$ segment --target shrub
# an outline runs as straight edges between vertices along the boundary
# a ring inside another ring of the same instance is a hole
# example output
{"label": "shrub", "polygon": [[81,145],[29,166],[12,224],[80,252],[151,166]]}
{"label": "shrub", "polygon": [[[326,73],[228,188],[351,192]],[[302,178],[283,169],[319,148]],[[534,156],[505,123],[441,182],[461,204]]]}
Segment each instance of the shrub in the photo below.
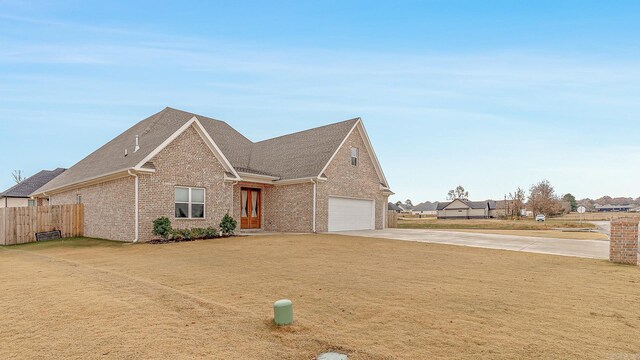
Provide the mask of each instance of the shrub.
{"label": "shrub", "polygon": [[182,240],[183,238],[180,231],[178,230],[172,230],[171,233],[171,239],[174,240]]}
{"label": "shrub", "polygon": [[217,229],[213,227],[209,227],[203,230],[205,230],[205,238],[210,239],[216,238],[219,237],[219,233]]}
{"label": "shrub", "polygon": [[191,240],[192,239],[202,239],[206,238],[206,229],[202,228],[192,228],[190,231]]}
{"label": "shrub", "polygon": [[187,229],[177,229],[172,232],[172,239],[175,240],[191,240],[193,239],[192,232],[191,230]]}
{"label": "shrub", "polygon": [[231,216],[230,216],[228,212],[223,218],[220,224],[220,230],[222,234],[227,235],[233,235],[235,230],[237,226],[237,221]]}
{"label": "shrub", "polygon": [[161,237],[166,240],[172,235],[173,231],[170,220],[166,217],[161,217],[153,220],[153,234]]}

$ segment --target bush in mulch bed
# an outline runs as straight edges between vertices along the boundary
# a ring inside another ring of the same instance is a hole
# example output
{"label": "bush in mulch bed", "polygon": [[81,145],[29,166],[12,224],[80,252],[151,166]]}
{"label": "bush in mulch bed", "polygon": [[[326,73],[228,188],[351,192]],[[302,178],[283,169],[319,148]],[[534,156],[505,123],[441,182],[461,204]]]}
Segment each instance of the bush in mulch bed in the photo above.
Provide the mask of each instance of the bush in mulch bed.
{"label": "bush in mulch bed", "polygon": [[206,228],[178,229],[172,229],[170,233],[167,238],[152,240],[147,243],[156,244],[170,243],[190,241],[219,238],[228,236],[222,236],[217,229],[212,227]]}
{"label": "bush in mulch bed", "polygon": [[232,237],[238,222],[227,213],[220,223],[221,231],[213,227],[185,229],[173,229],[170,221],[167,217],[162,217],[154,220],[153,234],[161,237],[161,239],[152,240],[147,243],[154,244],[161,244],[210,239]]}

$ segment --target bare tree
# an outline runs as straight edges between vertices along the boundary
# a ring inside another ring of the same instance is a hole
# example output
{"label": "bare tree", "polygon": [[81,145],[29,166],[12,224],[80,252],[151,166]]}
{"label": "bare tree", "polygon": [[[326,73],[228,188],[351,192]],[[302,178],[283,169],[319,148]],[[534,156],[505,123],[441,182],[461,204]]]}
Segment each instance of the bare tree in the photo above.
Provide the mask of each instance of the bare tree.
{"label": "bare tree", "polygon": [[454,199],[467,200],[469,197],[469,193],[460,185],[453,190],[448,191],[447,199],[450,200],[456,200]]}
{"label": "bare tree", "polygon": [[512,214],[513,215],[518,217],[521,216],[522,209],[524,209],[524,204],[526,200],[526,195],[524,189],[518,187],[514,193],[509,193],[509,199],[511,200]]}
{"label": "bare tree", "polygon": [[566,207],[556,194],[555,190],[548,180],[543,180],[538,183],[530,187],[529,204],[535,214],[543,214],[551,216],[560,214],[564,212]]}
{"label": "bare tree", "polygon": [[22,170],[14,170],[12,173],[12,177],[15,183],[18,184],[22,182],[25,179],[23,174]]}

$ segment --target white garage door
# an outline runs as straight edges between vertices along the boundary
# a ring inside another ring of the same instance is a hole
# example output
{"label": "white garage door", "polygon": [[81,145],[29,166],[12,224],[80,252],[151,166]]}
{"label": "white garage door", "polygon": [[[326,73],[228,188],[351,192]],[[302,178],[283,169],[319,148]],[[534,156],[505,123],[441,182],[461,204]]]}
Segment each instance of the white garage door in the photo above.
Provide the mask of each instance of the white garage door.
{"label": "white garage door", "polygon": [[364,200],[333,197],[329,197],[329,223],[328,228],[330,232],[338,231],[361,230],[373,230],[375,227],[375,208],[373,200]]}

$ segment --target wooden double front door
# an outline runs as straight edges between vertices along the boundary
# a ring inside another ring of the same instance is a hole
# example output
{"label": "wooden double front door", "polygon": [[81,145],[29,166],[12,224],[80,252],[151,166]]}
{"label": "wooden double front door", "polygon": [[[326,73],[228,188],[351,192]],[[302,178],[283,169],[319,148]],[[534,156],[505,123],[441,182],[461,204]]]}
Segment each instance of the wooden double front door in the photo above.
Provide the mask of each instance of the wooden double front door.
{"label": "wooden double front door", "polygon": [[241,229],[261,229],[261,210],[262,206],[261,201],[261,189],[243,188],[241,190]]}

